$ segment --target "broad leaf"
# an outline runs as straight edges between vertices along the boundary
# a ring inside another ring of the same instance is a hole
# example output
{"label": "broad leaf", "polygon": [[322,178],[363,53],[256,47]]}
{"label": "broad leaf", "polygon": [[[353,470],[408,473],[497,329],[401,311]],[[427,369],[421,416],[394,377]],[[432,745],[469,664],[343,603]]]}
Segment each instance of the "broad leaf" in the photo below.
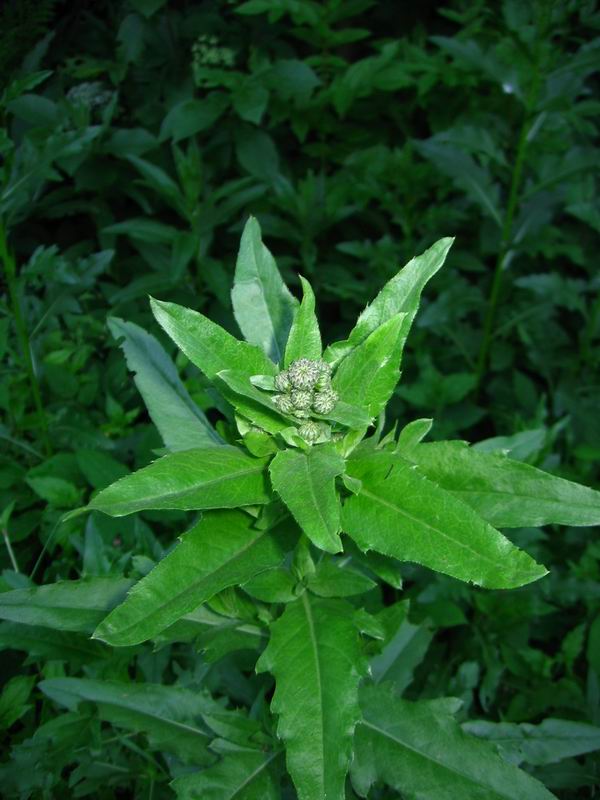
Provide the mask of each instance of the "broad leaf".
{"label": "broad leaf", "polygon": [[345,461],[331,444],[313,446],[307,451],[289,448],[278,453],[270,464],[269,471],[273,487],[285,503],[302,529],[314,544],[321,549],[334,553],[342,550],[339,534],[341,529],[340,516],[340,504],[335,487],[335,478],[343,473],[345,466]]}
{"label": "broad leaf", "polygon": [[303,298],[300,306],[296,309],[294,318],[287,342],[285,353],[284,366],[288,367],[294,360],[302,358],[320,359],[322,352],[321,336],[315,310],[315,297],[309,282],[300,275],[303,291]]}
{"label": "broad leaf", "polygon": [[600,492],[551,475],[531,466],[499,454],[483,453],[469,447],[465,442],[424,443],[406,451],[406,458],[418,465],[420,471],[430,479],[468,504],[490,523],[499,527],[533,527],[553,523],[575,526],[588,526],[600,524]]}
{"label": "broad leaf", "polygon": [[85,632],[91,632],[108,612],[123,600],[133,581],[125,578],[97,577],[84,579],[77,581],[64,581],[48,585],[0,593],[0,618],[28,625],[37,625],[62,630]]}
{"label": "broad leaf", "polygon": [[346,597],[364,593],[375,587],[376,583],[362,573],[352,568],[347,562],[346,557],[339,559],[324,558],[316,566],[315,572],[307,576],[306,582],[308,587],[314,594],[324,597]]}
{"label": "broad leaf", "polygon": [[171,785],[175,791],[178,800],[279,800],[280,796],[279,786],[274,777],[271,768],[279,753],[260,752],[249,750],[234,750],[229,752],[217,763],[207,769],[177,778]]}
{"label": "broad leaf", "polygon": [[337,363],[347,355],[381,325],[396,315],[403,312],[408,314],[410,323],[413,321],[418,309],[421,293],[425,285],[441,267],[454,240],[449,237],[440,240],[422,254],[414,258],[393,278],[385,285],[371,304],[366,307],[359,317],[356,325],[346,340],[335,343],[326,349],[324,359],[333,364]]}
{"label": "broad leaf", "polygon": [[180,379],[175,366],[159,342],[151,335],[135,324],[116,318],[109,318],[108,324],[113,336],[118,339],[125,354],[129,369],[134,373],[134,381],[143,398],[153,422],[158,429],[167,448],[173,451],[190,449],[223,442],[221,438],[212,427],[204,414],[192,400]]}
{"label": "broad leaf", "polygon": [[285,744],[288,770],[293,780],[300,800],[345,800],[344,784],[352,752],[352,734],[360,714],[358,703],[358,684],[365,671],[358,635],[353,619],[354,608],[345,601],[316,599],[305,592],[298,600],[287,605],[282,615],[271,627],[271,639],[257,665],[257,671],[269,671],[275,676],[276,686],[271,708],[279,717],[277,732]]}
{"label": "broad leaf", "polygon": [[374,783],[382,782],[399,792],[405,800],[421,800],[425,798],[444,800],[550,800],[555,797],[540,783],[500,757],[494,747],[463,732],[450,713],[448,701],[407,701],[394,696],[389,686],[363,686],[360,695],[363,720],[357,727],[355,737],[355,756],[352,766],[352,781],[359,795],[365,797]]}
{"label": "broad leaf", "polygon": [[410,318],[406,313],[401,313],[384,322],[347,356],[336,371],[333,381],[333,386],[343,400],[353,402],[368,409],[370,415],[375,416],[383,409],[392,394],[400,376],[399,371],[403,348],[410,326]]}
{"label": "broad leaf", "polygon": [[90,501],[87,509],[101,511],[111,516],[122,516],[146,509],[168,509],[191,510],[227,508],[266,503],[270,500],[266,485],[265,470],[267,459],[258,459],[250,456],[235,447],[217,446],[176,452],[165,456],[132,474],[125,477],[103,490]]}
{"label": "broad leaf", "polygon": [[[255,217],[249,217],[242,235],[236,266],[234,284],[231,295],[235,317],[247,341],[260,347],[276,364],[282,361],[297,302],[284,284],[273,257],[262,241],[260,227]],[[235,368],[234,363],[229,366]]]}
{"label": "broad leaf", "polygon": [[150,683],[141,684],[73,678],[44,679],[38,686],[49,698],[73,711],[82,702],[91,702],[97,706],[100,717],[114,725],[138,732],[144,732],[148,737],[152,748],[175,753],[187,762],[200,765],[210,763],[214,758],[206,748],[212,737],[204,727],[198,726],[197,720],[205,712],[209,712],[217,706],[207,695],[175,686],[154,685]]}
{"label": "broad leaf", "polygon": [[218,372],[228,369],[238,370],[249,377],[256,374],[275,374],[276,368],[272,361],[256,346],[238,340],[218,325],[199,313],[176,304],[151,299],[151,306],[155,317],[165,331],[184,353],[203,373],[209,380],[213,380]]}
{"label": "broad leaf", "polygon": [[116,646],[134,644],[150,639],[227,587],[243,583],[262,571],[278,566],[284,558],[285,538],[280,530],[255,530],[251,516],[237,510],[206,513],[198,524],[181,537],[181,543],[171,552],[145,577],[134,586],[124,603],[112,611],[95,631],[94,636]]}
{"label": "broad leaf", "polygon": [[489,588],[512,588],[526,584],[543,576],[547,571],[477,515],[471,507],[425,478],[411,465],[396,455],[381,452],[350,460],[347,464],[347,473],[363,482],[359,493],[348,498],[342,512],[342,526],[364,551],[372,549],[400,560],[413,561],[456,578]]}
{"label": "broad leaf", "polygon": [[586,723],[568,720],[548,718],[537,725],[526,723],[496,723],[483,720],[474,720],[463,723],[462,728],[468,733],[489,741],[496,745],[505,759],[515,764],[525,763],[540,766],[557,762],[563,759],[586,754],[600,749],[600,728]]}

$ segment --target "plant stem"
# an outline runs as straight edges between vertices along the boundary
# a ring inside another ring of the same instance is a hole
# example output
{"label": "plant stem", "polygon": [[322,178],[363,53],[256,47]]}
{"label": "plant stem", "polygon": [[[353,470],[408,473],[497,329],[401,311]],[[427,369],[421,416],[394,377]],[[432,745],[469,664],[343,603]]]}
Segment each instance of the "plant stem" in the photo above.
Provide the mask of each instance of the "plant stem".
{"label": "plant stem", "polygon": [[4,266],[15,325],[23,360],[28,377],[39,424],[41,431],[41,436],[45,452],[48,456],[52,454],[52,449],[48,433],[48,427],[46,415],[43,407],[39,383],[35,371],[32,357],[29,337],[21,306],[17,280],[15,259],[8,246],[4,225],[0,221],[0,259]]}
{"label": "plant stem", "polygon": [[7,530],[3,528],[2,533],[4,540],[8,553],[12,566],[15,572],[19,573],[20,572],[19,568],[10,540]]}
{"label": "plant stem", "polygon": [[523,170],[529,142],[529,135],[533,127],[534,113],[541,82],[542,72],[541,68],[542,52],[541,46],[545,39],[553,0],[546,0],[539,25],[533,69],[533,75],[525,101],[525,107],[522,124],[519,132],[515,160],[511,178],[508,200],[502,228],[501,239],[495,265],[492,283],[485,316],[483,334],[476,367],[477,391],[481,389],[481,383],[486,371],[494,330],[494,325],[502,284],[503,273],[511,248],[514,217],[519,204]]}

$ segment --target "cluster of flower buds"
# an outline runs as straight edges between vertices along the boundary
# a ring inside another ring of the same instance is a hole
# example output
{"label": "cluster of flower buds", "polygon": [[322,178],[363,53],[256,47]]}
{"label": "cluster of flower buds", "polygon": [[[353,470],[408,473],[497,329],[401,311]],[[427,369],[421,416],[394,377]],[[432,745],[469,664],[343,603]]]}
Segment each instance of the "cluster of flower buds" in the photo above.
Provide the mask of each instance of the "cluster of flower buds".
{"label": "cluster of flower buds", "polygon": [[98,82],[83,82],[71,88],[67,93],[66,98],[73,105],[86,107],[90,109],[103,106],[110,102],[113,96],[113,91],[105,90],[102,83]]}
{"label": "cluster of flower buds", "polygon": [[199,68],[205,67],[222,68],[230,68],[234,66],[235,60],[235,54],[233,50],[229,48],[221,46],[217,37],[213,35],[200,35],[192,47],[193,65],[194,71]]}
{"label": "cluster of flower buds", "polygon": [[331,387],[331,366],[324,361],[303,358],[295,360],[286,370],[279,373],[275,379],[275,388],[280,394],[275,395],[273,399],[278,408],[284,413],[292,415],[299,419],[309,419],[312,412],[325,415],[330,413],[334,408],[338,399],[338,394]]}

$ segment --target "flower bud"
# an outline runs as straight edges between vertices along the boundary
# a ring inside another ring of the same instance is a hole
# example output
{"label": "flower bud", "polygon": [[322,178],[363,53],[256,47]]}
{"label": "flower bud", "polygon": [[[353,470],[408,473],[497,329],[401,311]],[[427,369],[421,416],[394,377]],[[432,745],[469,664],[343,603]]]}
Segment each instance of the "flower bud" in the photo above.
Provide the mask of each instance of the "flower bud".
{"label": "flower bud", "polygon": [[273,401],[277,407],[282,413],[289,414],[295,414],[295,408],[293,404],[290,396],[286,394],[282,394],[273,396]]}
{"label": "flower bud", "polygon": [[277,391],[285,393],[290,391],[292,387],[287,370],[281,372],[275,377],[274,381],[275,387]]}
{"label": "flower bud", "polygon": [[322,432],[319,424],[309,420],[301,425],[298,430],[298,434],[307,442],[311,444],[316,442],[320,437]]}
{"label": "flower bud", "polygon": [[310,416],[310,411],[307,409],[294,409],[293,413],[296,418],[301,419],[308,419]]}
{"label": "flower bud", "polygon": [[295,389],[290,393],[291,401],[295,409],[307,410],[310,409],[313,399],[312,392],[301,389]]}
{"label": "flower bud", "polygon": [[320,392],[317,392],[314,396],[312,406],[314,411],[320,414],[329,414],[334,408],[338,399],[338,393],[331,389]]}
{"label": "flower bud", "polygon": [[309,359],[304,358],[293,361],[288,370],[289,378],[293,387],[297,389],[312,389],[317,381],[321,373],[319,362]]}

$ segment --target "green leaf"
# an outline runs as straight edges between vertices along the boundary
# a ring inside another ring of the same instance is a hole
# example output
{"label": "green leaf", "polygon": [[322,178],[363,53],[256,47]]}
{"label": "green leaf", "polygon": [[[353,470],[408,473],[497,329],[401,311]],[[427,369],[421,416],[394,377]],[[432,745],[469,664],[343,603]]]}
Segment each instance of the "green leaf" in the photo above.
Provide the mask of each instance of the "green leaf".
{"label": "green leaf", "polygon": [[46,660],[55,660],[66,661],[75,665],[92,663],[97,660],[110,658],[113,652],[101,642],[90,641],[88,637],[70,632],[55,630],[38,626],[7,622],[2,622],[0,626],[0,651],[8,649],[26,651],[32,659],[42,658]]}
{"label": "green leaf", "polygon": [[250,456],[235,447],[219,446],[182,451],[166,455],[136,472],[125,477],[103,490],[90,501],[86,509],[101,511],[111,516],[122,516],[146,509],[167,509],[190,510],[228,508],[267,503],[271,499],[266,485],[265,469],[268,459],[258,459]]}
{"label": "green leaf", "polygon": [[260,226],[254,217],[250,217],[244,228],[236,265],[234,284],[231,294],[235,318],[247,341],[260,347],[277,364],[282,361],[297,302],[284,284],[272,255],[262,242]]}
{"label": "green leaf", "polygon": [[334,553],[342,550],[339,534],[341,529],[340,516],[340,506],[335,487],[335,478],[343,473],[345,468],[345,461],[331,444],[313,446],[307,452],[296,449],[287,449],[278,453],[270,464],[269,471],[273,487],[285,503],[302,529],[313,543],[321,549]]}
{"label": "green leaf", "polygon": [[410,317],[405,313],[400,313],[383,323],[360,344],[342,361],[333,378],[333,386],[343,400],[356,402],[367,409],[372,416],[379,414],[391,396],[400,376],[399,371],[403,348],[410,326]]}
{"label": "green leaf", "polygon": [[32,706],[26,705],[36,680],[35,676],[24,676],[16,676],[6,682],[3,688],[0,697],[0,730],[7,730]]}
{"label": "green leaf", "polygon": [[129,469],[121,462],[106,453],[99,450],[87,449],[83,449],[75,451],[78,466],[84,476],[90,485],[95,489],[102,489],[117,480],[129,474]]}
{"label": "green leaf", "polygon": [[234,750],[224,755],[218,763],[204,770],[177,778],[171,785],[175,791],[178,800],[279,800],[280,796],[278,785],[274,778],[271,768],[279,753],[260,752],[248,750]]}
{"label": "green leaf", "polygon": [[275,365],[258,347],[238,340],[218,325],[199,313],[176,304],[151,299],[151,306],[155,317],[165,331],[191,361],[212,381],[221,370],[233,370],[241,372],[249,377],[258,374],[274,375],[276,371]]}
{"label": "green leaf", "polygon": [[440,240],[422,254],[414,258],[393,278],[385,285],[371,304],[367,306],[358,318],[356,325],[346,340],[332,344],[324,353],[324,359],[334,365],[343,359],[381,325],[400,313],[408,314],[411,325],[417,312],[421,293],[425,285],[441,267],[454,240],[453,238],[445,238]]}
{"label": "green leaf", "polygon": [[394,696],[389,686],[364,686],[359,696],[364,719],[357,727],[355,737],[355,756],[352,766],[352,782],[359,795],[365,797],[373,784],[380,781],[401,793],[404,800],[421,800],[425,797],[446,800],[551,800],[554,796],[540,783],[526,773],[502,760],[493,746],[464,734],[448,709],[448,701],[407,701]]}
{"label": "green leaf", "polygon": [[223,395],[239,413],[246,417],[255,425],[273,434],[279,433],[290,426],[292,418],[285,419],[272,401],[267,393],[256,388],[242,372],[231,370],[225,370],[217,374],[217,379],[223,382],[224,386],[218,385]]}
{"label": "green leaf", "polygon": [[515,764],[525,763],[537,766],[555,763],[564,759],[600,750],[600,728],[586,723],[560,719],[547,718],[537,725],[526,723],[497,723],[480,720],[466,721],[461,727],[468,733],[489,741],[496,745],[505,759]]}
{"label": "green leaf", "polygon": [[285,556],[285,538],[277,527],[266,531],[253,529],[253,517],[240,511],[219,511],[205,514],[199,523],[181,538],[181,543],[171,552],[145,577],[135,585],[124,602],[108,615],[96,630],[93,636],[116,646],[139,643],[153,637],[227,587],[242,584],[261,572],[279,565]]}
{"label": "green leaf", "polygon": [[301,304],[296,308],[293,321],[287,342],[285,352],[284,366],[288,367],[295,359],[306,358],[317,360],[321,358],[322,350],[321,337],[317,318],[315,312],[315,297],[309,282],[300,275],[303,291],[303,298]]}
{"label": "green leaf", "polygon": [[151,219],[147,219],[143,218],[135,218],[103,228],[103,233],[116,234],[123,234],[127,235],[133,239],[137,239],[152,244],[161,244],[170,245],[179,232],[175,227]]}
{"label": "green leaf", "polygon": [[307,586],[315,594],[322,597],[345,597],[364,593],[375,587],[376,583],[366,576],[349,566],[345,559],[335,560],[326,558],[317,563],[315,572],[307,577]]}
{"label": "green leaf", "polygon": [[472,449],[464,442],[424,443],[408,450],[406,458],[418,465],[419,470],[431,480],[470,506],[487,521],[498,527],[534,527],[552,523],[576,526],[590,526],[600,524],[600,492],[570,481],[549,474],[543,471],[500,454],[485,453]]}
{"label": "green leaf", "polygon": [[179,377],[176,367],[158,341],[138,325],[115,318],[109,318],[108,324],[112,334],[117,339],[125,355],[129,369],[134,373],[134,381],[167,448],[174,451],[191,449],[223,442],[221,438],[212,427],[204,414],[192,400]]}
{"label": "green leaf", "polygon": [[227,96],[222,93],[214,92],[201,99],[189,99],[181,101],[170,109],[162,122],[159,138],[161,142],[170,139],[175,143],[192,136],[213,126],[225,110],[229,102]]}
{"label": "green leaf", "polygon": [[346,500],[342,514],[343,528],[363,550],[374,550],[405,561],[412,561],[456,578],[488,588],[515,588],[542,577],[547,571],[477,515],[471,507],[429,481],[412,466],[396,455],[381,452],[350,460],[347,464],[347,473],[363,482],[360,492]]}
{"label": "green leaf", "polygon": [[358,683],[366,670],[353,617],[354,608],[345,601],[316,599],[305,592],[298,600],[287,605],[282,615],[271,627],[271,638],[257,665],[257,671],[269,671],[275,676],[276,688],[270,709],[279,716],[277,732],[285,744],[288,770],[294,782],[300,800],[345,800],[344,784],[352,752],[352,735],[359,718]]}
{"label": "green leaf", "polygon": [[56,629],[83,632],[91,632],[108,612],[123,600],[133,581],[125,578],[98,577],[84,579],[77,581],[64,581],[43,586],[0,593],[0,618],[28,625],[37,625]]}
{"label": "green leaf", "polygon": [[196,721],[203,713],[213,711],[217,705],[207,695],[175,686],[165,686],[148,683],[139,684],[105,680],[82,679],[67,677],[44,680],[38,685],[44,694],[70,710],[75,710],[81,702],[91,702],[97,706],[100,718],[120,727],[147,734],[151,748],[175,753],[187,762],[200,765],[209,763],[214,759],[206,748],[212,738],[205,728],[199,727]]}

